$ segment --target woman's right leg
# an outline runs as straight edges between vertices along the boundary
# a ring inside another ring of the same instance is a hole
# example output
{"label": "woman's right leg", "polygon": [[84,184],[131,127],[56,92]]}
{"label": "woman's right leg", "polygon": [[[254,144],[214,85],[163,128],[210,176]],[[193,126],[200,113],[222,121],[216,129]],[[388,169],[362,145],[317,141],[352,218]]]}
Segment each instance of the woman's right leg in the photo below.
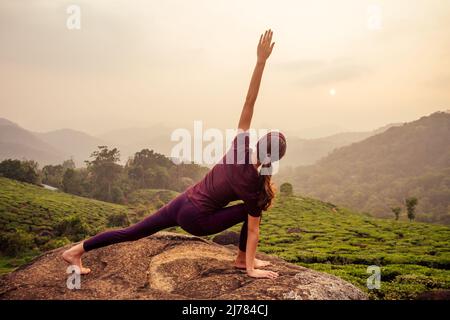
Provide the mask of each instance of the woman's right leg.
{"label": "woman's right leg", "polygon": [[83,247],[85,251],[88,251],[117,243],[129,241],[134,241],[155,233],[158,231],[171,227],[176,226],[176,221],[171,211],[170,211],[166,205],[140,222],[126,228],[108,231],[101,233],[83,242]]}
{"label": "woman's right leg", "polygon": [[167,228],[177,226],[175,217],[177,213],[173,210],[173,204],[170,204],[163,207],[140,222],[126,228],[108,231],[101,233],[83,242],[83,247],[85,251],[88,251],[117,243],[129,241],[134,241],[150,235]]}

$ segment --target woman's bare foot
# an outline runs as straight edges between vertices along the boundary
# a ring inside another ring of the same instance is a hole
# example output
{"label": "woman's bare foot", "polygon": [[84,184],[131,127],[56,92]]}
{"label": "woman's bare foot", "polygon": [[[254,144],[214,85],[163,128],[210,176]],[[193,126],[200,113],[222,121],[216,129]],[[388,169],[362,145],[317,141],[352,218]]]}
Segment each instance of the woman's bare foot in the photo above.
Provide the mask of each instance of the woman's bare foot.
{"label": "woman's bare foot", "polygon": [[70,265],[74,265],[80,268],[80,273],[84,275],[89,273],[92,271],[88,268],[84,268],[82,265],[81,257],[84,253],[86,251],[84,251],[82,243],[80,243],[76,245],[67,250],[62,254],[62,258]]}
{"label": "woman's bare foot", "polygon": [[[265,267],[272,264],[271,263],[271,262],[258,259],[255,258],[254,264],[254,268],[257,269]],[[246,261],[239,258],[238,257],[235,261],[235,267],[241,269],[246,269]]]}

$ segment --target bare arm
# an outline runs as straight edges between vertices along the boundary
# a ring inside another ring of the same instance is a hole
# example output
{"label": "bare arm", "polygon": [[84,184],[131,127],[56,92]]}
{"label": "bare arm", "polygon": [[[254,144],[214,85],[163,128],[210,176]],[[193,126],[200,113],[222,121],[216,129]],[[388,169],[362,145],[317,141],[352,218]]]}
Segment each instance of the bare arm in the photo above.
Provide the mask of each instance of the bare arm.
{"label": "bare arm", "polygon": [[254,217],[248,214],[248,230],[246,248],[246,270],[248,275],[252,277],[261,278],[267,278],[274,279],[279,275],[277,273],[272,271],[259,269],[255,269],[254,264],[259,237],[259,233],[260,217]]}
{"label": "bare arm", "polygon": [[271,30],[267,30],[260,38],[257,49],[257,62],[253,72],[251,80],[246,98],[239,121],[238,128],[245,131],[250,128],[254,107],[257,97],[259,90],[262,77],[266,61],[269,57],[271,53],[275,43],[271,43],[273,33]]}

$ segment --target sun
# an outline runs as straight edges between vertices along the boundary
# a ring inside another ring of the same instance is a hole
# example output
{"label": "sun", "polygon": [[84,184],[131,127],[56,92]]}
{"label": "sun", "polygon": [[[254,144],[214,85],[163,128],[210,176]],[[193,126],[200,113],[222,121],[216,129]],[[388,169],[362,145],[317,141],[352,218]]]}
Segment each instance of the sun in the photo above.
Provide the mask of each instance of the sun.
{"label": "sun", "polygon": [[330,89],[329,93],[331,96],[335,96],[336,94],[337,93],[335,88],[331,88],[333,89]]}

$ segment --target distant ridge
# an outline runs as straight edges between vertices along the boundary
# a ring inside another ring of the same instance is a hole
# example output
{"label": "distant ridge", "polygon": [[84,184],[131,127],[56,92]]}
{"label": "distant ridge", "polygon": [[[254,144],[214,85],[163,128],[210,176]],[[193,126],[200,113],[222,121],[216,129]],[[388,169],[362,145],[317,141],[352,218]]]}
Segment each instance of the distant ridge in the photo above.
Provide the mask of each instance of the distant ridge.
{"label": "distant ridge", "polygon": [[108,145],[108,143],[101,139],[94,137],[83,132],[71,129],[61,129],[42,133],[34,133],[38,138],[59,150],[64,154],[66,158],[73,158],[77,167],[83,166],[85,160],[88,160],[92,152],[96,150],[99,145]]}
{"label": "distant ridge", "polygon": [[311,165],[315,163],[326,156],[334,150],[347,145],[358,142],[385,131],[392,127],[400,126],[403,123],[395,123],[393,124],[389,124],[371,131],[351,132],[343,132],[320,138],[310,139],[305,139],[294,136],[289,136],[289,151],[284,159],[283,158],[282,166],[288,166]]}
{"label": "distant ridge", "polygon": [[0,117],[0,160],[11,158],[12,159],[24,159],[37,161],[40,165],[61,163],[65,158],[64,154],[61,151],[35,136],[33,133],[6,119]]}
{"label": "distant ridge", "polygon": [[18,126],[17,124],[9,120],[4,118],[0,118],[0,126]]}
{"label": "distant ridge", "polygon": [[416,196],[419,200],[417,220],[429,222],[450,223],[450,186],[447,181],[450,176],[450,114],[446,112],[438,112],[422,117],[418,120],[400,126],[392,127],[382,133],[370,137],[362,141],[348,145],[336,150],[315,165],[299,167],[289,174],[278,178],[293,182],[296,192],[349,207],[362,211],[370,212],[380,217],[389,217],[393,215],[390,209],[393,206],[403,206],[403,202],[406,197]]}

